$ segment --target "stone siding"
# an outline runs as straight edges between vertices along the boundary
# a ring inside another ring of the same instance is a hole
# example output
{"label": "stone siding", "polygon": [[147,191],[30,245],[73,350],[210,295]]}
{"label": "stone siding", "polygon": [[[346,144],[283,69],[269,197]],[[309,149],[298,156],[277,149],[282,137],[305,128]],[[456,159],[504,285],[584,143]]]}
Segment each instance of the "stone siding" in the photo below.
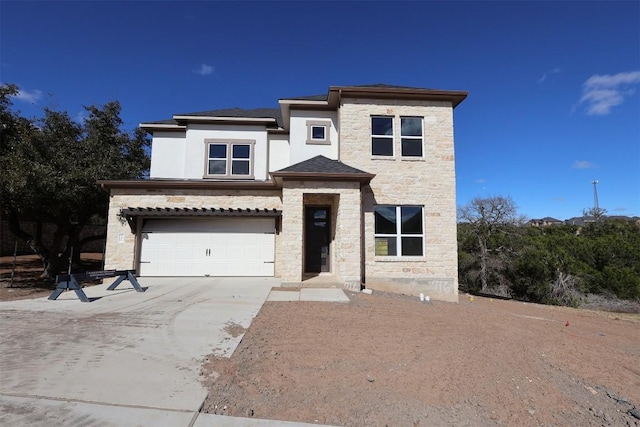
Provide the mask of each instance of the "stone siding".
{"label": "stone siding", "polygon": [[[132,232],[127,222],[119,216],[121,209],[129,207],[153,207],[238,208],[282,209],[280,191],[276,189],[264,191],[236,190],[181,190],[175,189],[153,190],[112,189],[108,216],[107,239],[105,254],[105,269],[131,269],[136,268],[135,262],[136,256],[136,237]],[[276,277],[281,270],[284,259],[280,246],[280,235],[276,233],[275,264]]]}
{"label": "stone siding", "polygon": [[[293,181],[285,180],[283,186],[283,224],[281,240],[281,245],[286,261],[282,266],[282,278],[284,283],[299,283],[303,280],[304,264],[304,209],[305,203],[312,205],[325,204],[328,200],[332,200],[334,227],[333,225],[334,237],[331,247],[331,272],[346,288],[359,290],[361,282],[361,243],[360,239],[361,221],[361,207],[360,184],[356,182],[306,181]],[[319,195],[332,195],[330,199]]]}
{"label": "stone siding", "polygon": [[[339,114],[340,130],[340,160],[351,166],[376,174],[369,187],[363,188],[362,203],[364,230],[364,281],[367,288],[392,291],[416,295],[421,292],[441,300],[458,301],[455,171],[453,129],[453,109],[449,102],[343,99]],[[375,257],[373,206],[382,204],[395,205],[424,205],[425,256],[414,260],[405,258]],[[400,116],[422,117],[424,124],[424,157],[417,159],[400,158]],[[373,115],[394,116],[394,158],[371,158],[371,119]]]}

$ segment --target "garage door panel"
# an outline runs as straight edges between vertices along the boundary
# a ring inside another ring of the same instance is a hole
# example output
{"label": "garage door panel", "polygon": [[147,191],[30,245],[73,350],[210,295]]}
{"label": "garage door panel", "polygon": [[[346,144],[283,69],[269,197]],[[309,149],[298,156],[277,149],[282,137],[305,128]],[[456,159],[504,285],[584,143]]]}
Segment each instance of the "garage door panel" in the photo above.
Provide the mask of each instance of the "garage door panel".
{"label": "garage door panel", "polygon": [[227,219],[189,220],[147,220],[143,228],[143,234],[141,254],[140,274],[148,276],[274,276],[275,234],[275,223],[273,218],[225,218]]}

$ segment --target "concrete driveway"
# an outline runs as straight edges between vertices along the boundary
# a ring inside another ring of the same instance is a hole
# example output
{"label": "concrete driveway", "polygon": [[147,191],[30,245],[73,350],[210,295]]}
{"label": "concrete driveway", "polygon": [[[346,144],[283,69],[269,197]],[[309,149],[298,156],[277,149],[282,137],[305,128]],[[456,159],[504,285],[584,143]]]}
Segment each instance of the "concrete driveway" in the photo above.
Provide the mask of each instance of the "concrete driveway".
{"label": "concrete driveway", "polygon": [[242,328],[247,328],[274,286],[280,286],[279,278],[139,278],[140,285],[149,289],[144,293],[136,293],[126,281],[114,291],[107,291],[105,284],[84,289],[89,298],[100,298],[90,303],[81,303],[73,292],[65,292],[56,302],[43,299],[0,302],[0,425],[75,425],[92,426],[123,425],[186,426],[193,424],[207,392],[200,382],[200,367],[205,357],[211,354],[229,357],[242,338]]}

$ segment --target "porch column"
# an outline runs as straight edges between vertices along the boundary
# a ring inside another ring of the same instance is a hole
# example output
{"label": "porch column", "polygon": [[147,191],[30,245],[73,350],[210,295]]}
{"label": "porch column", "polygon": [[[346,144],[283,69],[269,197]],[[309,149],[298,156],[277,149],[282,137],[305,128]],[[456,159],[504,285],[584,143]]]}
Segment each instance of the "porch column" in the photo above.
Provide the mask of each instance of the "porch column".
{"label": "porch column", "polygon": [[301,182],[295,181],[284,181],[282,192],[282,219],[281,242],[283,261],[280,265],[281,267],[281,276],[283,285],[290,284],[299,285],[302,280],[303,274],[303,226],[304,216],[303,197],[304,187]]}

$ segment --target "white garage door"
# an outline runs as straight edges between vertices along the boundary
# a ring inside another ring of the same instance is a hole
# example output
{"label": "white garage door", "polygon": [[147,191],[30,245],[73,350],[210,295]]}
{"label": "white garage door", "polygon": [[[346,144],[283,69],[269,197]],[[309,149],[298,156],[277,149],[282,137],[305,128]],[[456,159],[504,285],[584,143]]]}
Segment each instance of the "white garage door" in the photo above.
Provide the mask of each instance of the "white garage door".
{"label": "white garage door", "polygon": [[140,276],[274,276],[275,218],[227,218],[178,220],[168,219],[147,219],[142,231],[142,243],[140,261]]}

